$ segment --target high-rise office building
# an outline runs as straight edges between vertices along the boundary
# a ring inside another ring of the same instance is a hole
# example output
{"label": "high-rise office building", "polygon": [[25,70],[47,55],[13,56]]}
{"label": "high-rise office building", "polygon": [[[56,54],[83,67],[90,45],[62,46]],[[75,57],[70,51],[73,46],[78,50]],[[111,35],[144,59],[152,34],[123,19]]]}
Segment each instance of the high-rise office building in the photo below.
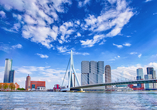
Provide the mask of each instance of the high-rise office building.
{"label": "high-rise office building", "polygon": [[97,83],[103,83],[104,81],[104,61],[98,61],[97,66],[97,74],[98,72],[97,77]]}
{"label": "high-rise office building", "polygon": [[90,61],[89,64],[89,73],[92,73],[97,74],[97,62],[95,61]]}
{"label": "high-rise office building", "polygon": [[81,76],[81,85],[88,85],[89,83],[89,73],[82,73]]}
{"label": "high-rise office building", "polygon": [[[144,78],[143,73],[143,69],[142,68],[138,68],[137,71],[137,75],[136,79],[139,80],[143,80]],[[142,84],[137,84],[137,87],[141,88],[142,86]]]}
{"label": "high-rise office building", "polygon": [[[153,83],[145,83],[145,89],[153,89]],[[152,74],[146,74],[148,75],[144,75],[144,77],[146,80],[151,79],[152,79]]]}
{"label": "high-rise office building", "polygon": [[154,69],[153,74],[153,79],[156,79],[156,71]]}
{"label": "high-rise office building", "polygon": [[99,62],[93,61],[88,62],[90,61],[82,61],[81,64],[81,85],[93,84],[98,83],[103,83],[103,78],[104,80],[103,76],[104,72],[104,61],[97,61]]}
{"label": "high-rise office building", "polygon": [[30,85],[31,87],[31,77],[28,75],[26,78],[25,88],[26,90],[30,90],[31,89]]}
{"label": "high-rise office building", "polygon": [[81,64],[81,85],[85,85],[89,84],[89,61],[82,61]]}
{"label": "high-rise office building", "polygon": [[6,59],[5,62],[5,66],[4,79],[4,83],[9,83],[9,74],[12,69],[12,60],[10,59]]}
{"label": "high-rise office building", "polygon": [[98,61],[97,66],[98,75],[99,74],[104,74],[104,61]]}
{"label": "high-rise office building", "polygon": [[12,70],[9,72],[9,83],[14,83],[14,78],[15,72],[16,71]]}
{"label": "high-rise office building", "polygon": [[[147,67],[147,75],[149,75],[149,79],[156,79],[156,72],[153,67]],[[157,89],[157,84],[155,83],[149,83],[149,89]],[[144,84],[147,86],[145,87],[148,87],[148,84]],[[148,88],[146,88],[146,89],[147,89]]]}
{"label": "high-rise office building", "polygon": [[152,75],[152,79],[153,77],[154,68],[152,67],[147,67],[147,74],[151,74]]}
{"label": "high-rise office building", "polygon": [[81,64],[81,73],[89,73],[89,61],[82,61]]}
{"label": "high-rise office building", "polygon": [[111,82],[111,69],[110,65],[106,65],[105,68],[105,82],[108,82],[106,83]]}
{"label": "high-rise office building", "polygon": [[[153,74],[153,79],[156,79],[156,71],[154,69]],[[156,89],[157,89],[157,83],[153,83],[153,88]]]}
{"label": "high-rise office building", "polygon": [[137,76],[140,76],[142,78],[140,79],[144,79],[143,73],[143,69],[142,68],[138,68],[137,71]]}
{"label": "high-rise office building", "polygon": [[[106,65],[105,68],[105,83],[107,83],[111,82],[111,69],[110,65]],[[110,86],[105,86],[106,89],[112,87]]]}
{"label": "high-rise office building", "polygon": [[98,83],[97,69],[97,62],[95,61],[90,61],[89,64],[89,84],[94,84]]}

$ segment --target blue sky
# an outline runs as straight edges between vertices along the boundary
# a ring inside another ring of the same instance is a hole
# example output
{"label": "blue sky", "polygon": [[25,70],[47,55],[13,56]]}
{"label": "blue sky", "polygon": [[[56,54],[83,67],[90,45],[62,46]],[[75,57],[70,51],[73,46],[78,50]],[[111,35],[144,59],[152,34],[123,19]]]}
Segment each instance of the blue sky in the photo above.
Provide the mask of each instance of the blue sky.
{"label": "blue sky", "polygon": [[136,69],[141,66],[144,70],[144,75],[147,66],[153,66],[156,71],[157,69],[157,50],[156,52],[157,44],[157,13],[156,0],[79,0],[26,0],[0,0],[0,82],[3,81],[5,59],[8,58],[13,59],[13,68],[16,72],[15,81],[19,83],[21,87],[24,87],[25,79],[28,73],[32,78],[32,80],[45,80],[47,88],[52,88],[54,84],[58,83],[61,84],[62,80],[70,55],[70,50],[73,50],[74,54],[75,68],[77,70],[78,76],[80,79],[81,67],[81,61],[85,60],[90,61],[104,61],[104,65],[111,65],[113,77],[116,74],[130,76],[133,78],[136,74]]}

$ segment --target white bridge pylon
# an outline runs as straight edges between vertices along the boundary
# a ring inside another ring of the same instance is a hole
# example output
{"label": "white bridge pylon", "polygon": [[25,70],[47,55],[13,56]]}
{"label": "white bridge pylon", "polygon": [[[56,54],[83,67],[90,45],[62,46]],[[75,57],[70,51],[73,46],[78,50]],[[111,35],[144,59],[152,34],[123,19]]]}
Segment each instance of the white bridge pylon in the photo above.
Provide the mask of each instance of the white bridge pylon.
{"label": "white bridge pylon", "polygon": [[[66,77],[67,72],[68,74],[68,85],[67,90],[70,90],[70,88],[75,86],[75,79],[76,81],[78,86],[80,86],[80,83],[77,76],[74,66],[73,56],[72,49],[71,51],[70,64],[68,62],[67,68],[70,66],[70,70],[67,69],[65,74]],[[65,78],[64,76],[63,83],[64,82],[64,80]],[[62,86],[63,84],[62,82]]]}

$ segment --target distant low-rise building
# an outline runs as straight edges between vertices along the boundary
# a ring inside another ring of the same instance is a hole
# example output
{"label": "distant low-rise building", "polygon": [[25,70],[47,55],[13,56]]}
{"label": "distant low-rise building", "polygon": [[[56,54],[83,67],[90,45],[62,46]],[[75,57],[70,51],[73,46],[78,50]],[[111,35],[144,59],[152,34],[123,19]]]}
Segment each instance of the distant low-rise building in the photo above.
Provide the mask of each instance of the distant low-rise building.
{"label": "distant low-rise building", "polygon": [[46,82],[44,81],[31,81],[31,77],[28,75],[26,78],[25,89],[28,90],[46,90],[46,85],[45,87]]}
{"label": "distant low-rise building", "polygon": [[45,85],[45,81],[31,81],[30,89],[31,88],[33,90],[45,90],[46,89]]}
{"label": "distant low-rise building", "polygon": [[59,84],[55,84],[53,88],[53,91],[56,92],[60,91],[61,88]]}

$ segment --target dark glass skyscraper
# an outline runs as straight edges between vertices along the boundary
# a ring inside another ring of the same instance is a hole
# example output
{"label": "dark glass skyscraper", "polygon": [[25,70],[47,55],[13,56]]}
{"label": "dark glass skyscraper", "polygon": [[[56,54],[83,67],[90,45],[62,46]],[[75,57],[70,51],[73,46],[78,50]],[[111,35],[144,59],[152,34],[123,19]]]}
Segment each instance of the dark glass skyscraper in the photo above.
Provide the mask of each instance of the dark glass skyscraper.
{"label": "dark glass skyscraper", "polygon": [[12,69],[9,73],[9,83],[14,83],[14,77],[15,71],[13,70]]}
{"label": "dark glass skyscraper", "polygon": [[151,74],[152,75],[152,79],[153,77],[154,68],[152,67],[147,67],[147,74]]}

